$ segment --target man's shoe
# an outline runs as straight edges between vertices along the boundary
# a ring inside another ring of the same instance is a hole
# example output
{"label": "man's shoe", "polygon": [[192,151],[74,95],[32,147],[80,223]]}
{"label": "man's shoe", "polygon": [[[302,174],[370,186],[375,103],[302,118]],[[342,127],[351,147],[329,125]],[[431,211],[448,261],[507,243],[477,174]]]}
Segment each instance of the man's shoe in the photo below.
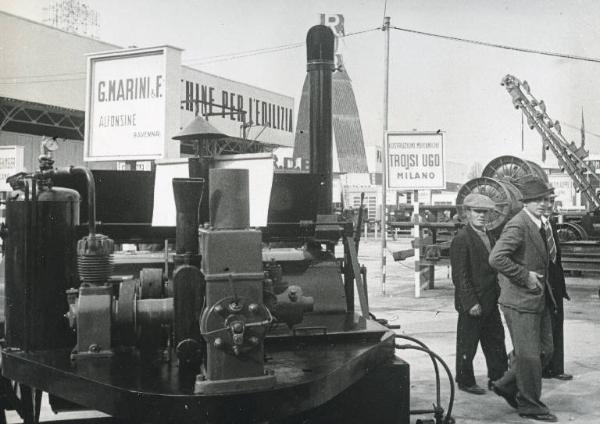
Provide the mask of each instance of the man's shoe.
{"label": "man's shoe", "polygon": [[490,384],[491,388],[494,392],[496,394],[501,397],[503,397],[510,406],[516,409],[517,409],[518,406],[515,394],[511,394],[507,392],[504,391],[498,387],[497,387],[493,381],[491,381]]}
{"label": "man's shoe", "polygon": [[499,380],[501,377],[494,379],[489,377],[487,385],[489,391],[493,391],[493,386],[495,381]]}
{"label": "man's shoe", "polygon": [[465,392],[478,395],[482,395],[486,393],[486,390],[482,388],[476,384],[469,386],[459,384],[458,386],[459,390],[465,391]]}
{"label": "man's shoe", "polygon": [[564,373],[560,374],[558,374],[553,376],[552,378],[553,378],[566,381],[571,380],[573,379],[573,375]]}
{"label": "man's shoe", "polygon": [[520,413],[519,415],[524,418],[528,418],[540,421],[551,422],[557,422],[558,418],[553,414],[549,413],[537,413],[539,414],[533,413],[529,414],[527,413]]}

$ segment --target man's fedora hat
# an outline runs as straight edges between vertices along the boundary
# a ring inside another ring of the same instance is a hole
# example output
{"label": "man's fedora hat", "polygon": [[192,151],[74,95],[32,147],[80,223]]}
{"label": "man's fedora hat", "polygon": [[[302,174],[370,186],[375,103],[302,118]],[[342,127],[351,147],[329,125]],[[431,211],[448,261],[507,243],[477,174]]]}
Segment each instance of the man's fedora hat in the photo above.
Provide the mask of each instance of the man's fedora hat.
{"label": "man's fedora hat", "polygon": [[549,196],[554,193],[554,188],[538,177],[531,175],[527,175],[515,181],[514,185],[519,189],[521,196],[520,201],[525,202]]}

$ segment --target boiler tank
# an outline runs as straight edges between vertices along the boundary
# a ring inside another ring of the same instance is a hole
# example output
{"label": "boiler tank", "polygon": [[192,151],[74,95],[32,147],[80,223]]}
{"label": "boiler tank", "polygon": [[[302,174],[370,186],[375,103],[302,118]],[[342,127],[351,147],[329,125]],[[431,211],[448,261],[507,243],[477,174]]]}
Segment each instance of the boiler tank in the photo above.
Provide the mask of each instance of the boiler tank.
{"label": "boiler tank", "polygon": [[5,241],[5,303],[6,347],[27,350],[40,350],[74,346],[74,336],[64,315],[68,310],[66,290],[78,286],[76,262],[76,239],[75,226],[79,224],[79,210],[80,196],[78,192],[67,188],[43,186],[38,190],[13,191],[6,202],[6,217],[7,235]]}

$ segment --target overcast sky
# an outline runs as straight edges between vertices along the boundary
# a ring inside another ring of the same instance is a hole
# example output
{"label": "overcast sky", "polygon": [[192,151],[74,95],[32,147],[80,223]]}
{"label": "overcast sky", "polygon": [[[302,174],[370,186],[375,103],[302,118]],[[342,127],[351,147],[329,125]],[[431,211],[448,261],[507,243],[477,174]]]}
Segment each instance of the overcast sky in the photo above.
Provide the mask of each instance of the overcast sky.
{"label": "overcast sky", "polygon": [[[508,73],[529,81],[534,96],[545,100],[549,116],[562,122],[563,135],[578,142],[582,107],[585,114],[587,135],[586,142],[592,153],[600,153],[600,112],[599,63],[558,58],[487,47],[392,30],[390,48],[389,130],[445,130],[447,159],[471,165],[475,160],[485,164],[499,155],[517,155],[541,163],[541,143],[537,133],[525,128],[525,151],[521,152],[521,118],[499,81]],[[306,52],[303,46],[262,54],[252,54],[241,57],[220,56],[304,42],[308,28],[318,23],[320,13],[344,14],[346,34],[378,28],[383,22],[385,0],[169,0],[88,0],[87,4],[99,13],[100,40],[123,46],[147,46],[169,44],[185,49],[182,62],[205,71],[294,97],[297,110],[306,68]],[[386,10],[392,26],[504,45],[600,59],[600,2],[592,0],[388,0]],[[380,144],[382,139],[384,32],[372,31],[346,37],[340,44],[347,71],[352,78],[366,144]],[[46,17],[47,0],[0,0],[0,9],[38,21]]]}

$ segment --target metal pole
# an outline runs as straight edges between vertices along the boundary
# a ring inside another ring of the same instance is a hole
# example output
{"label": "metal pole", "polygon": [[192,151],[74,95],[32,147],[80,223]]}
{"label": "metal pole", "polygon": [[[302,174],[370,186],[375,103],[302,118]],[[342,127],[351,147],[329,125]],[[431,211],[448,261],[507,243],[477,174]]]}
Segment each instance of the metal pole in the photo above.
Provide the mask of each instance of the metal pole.
{"label": "metal pole", "polygon": [[[413,216],[414,224],[413,236],[415,241],[421,240],[420,219],[420,213],[419,194],[418,190],[413,190]],[[415,265],[414,284],[414,288],[415,298],[419,298],[421,294],[421,269],[420,265],[421,257],[420,243],[416,245],[414,251]]]}
{"label": "metal pole", "polygon": [[387,220],[386,214],[387,192],[387,173],[388,157],[387,146],[388,114],[388,99],[389,77],[389,59],[390,17],[384,17],[384,23],[382,29],[385,33],[384,68],[383,112],[383,124],[382,139],[383,147],[382,151],[383,155],[382,178],[382,193],[381,216],[382,229],[381,242],[381,276],[382,274],[381,286],[382,294],[385,295],[386,291],[385,287],[386,283],[386,244],[387,232],[386,228]]}

